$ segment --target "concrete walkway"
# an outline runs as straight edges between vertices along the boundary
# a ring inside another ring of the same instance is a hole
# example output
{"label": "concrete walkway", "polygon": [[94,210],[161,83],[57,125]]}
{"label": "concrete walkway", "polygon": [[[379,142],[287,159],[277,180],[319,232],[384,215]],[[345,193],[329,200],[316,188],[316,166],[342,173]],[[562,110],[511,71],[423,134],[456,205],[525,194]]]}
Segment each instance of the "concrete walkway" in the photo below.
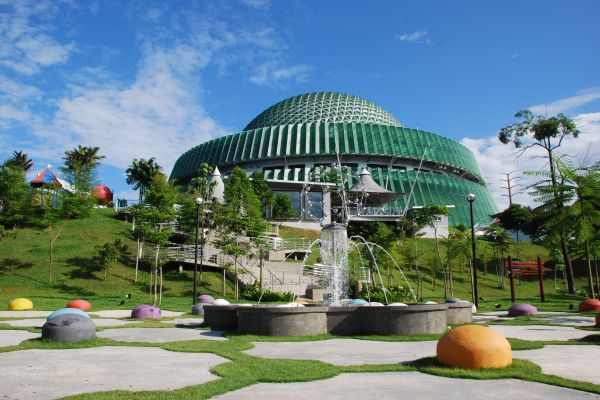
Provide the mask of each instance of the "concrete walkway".
{"label": "concrete walkway", "polygon": [[41,334],[29,332],[24,330],[0,330],[0,347],[11,346],[20,344],[22,341],[30,339],[41,337]]}
{"label": "concrete walkway", "polygon": [[174,318],[176,319],[168,320],[160,320],[159,322],[167,324],[182,325],[187,327],[191,327],[198,326],[203,324],[204,320],[203,318]]}
{"label": "concrete walkway", "polygon": [[308,342],[263,342],[253,343],[256,347],[244,353],[265,358],[318,360],[337,365],[389,364],[395,364],[408,361],[412,361],[426,357],[435,356],[437,341],[409,342],[395,342],[371,341],[352,339],[333,339],[324,341]]}
{"label": "concrete walkway", "polygon": [[161,343],[178,341],[206,339],[207,340],[227,340],[222,336],[222,332],[201,330],[185,328],[124,328],[122,329],[106,329],[97,333],[98,337],[111,339],[119,341],[130,342],[138,342]]}
{"label": "concrete walkway", "polygon": [[588,316],[554,316],[556,317],[544,318],[533,318],[531,319],[545,321],[552,324],[562,325],[585,326],[595,326],[595,318]]}
{"label": "concrete walkway", "polygon": [[526,325],[522,326],[512,325],[490,325],[489,327],[494,329],[503,335],[510,338],[515,338],[534,341],[561,341],[576,340],[595,333],[592,331],[588,331],[577,329],[571,327],[536,325]]}
{"label": "concrete walkway", "polygon": [[[131,310],[125,309],[120,310],[112,310],[92,311],[88,314],[99,317],[108,318],[131,318]],[[179,317],[186,313],[182,312],[177,312],[165,310],[161,310],[161,317]]]}
{"label": "concrete walkway", "polygon": [[489,400],[505,400],[509,398],[517,398],[521,400],[539,400],[558,399],[581,400],[600,399],[600,396],[574,390],[543,384],[510,379],[506,380],[470,380],[446,378],[423,374],[418,372],[368,373],[344,374],[327,380],[285,384],[261,383],[219,396],[213,399],[232,400],[281,400],[331,399],[356,400],[372,399],[383,400],[439,399],[448,400],[482,399]]}
{"label": "concrete walkway", "polygon": [[513,352],[513,357],[528,360],[540,366],[544,374],[549,374],[580,381],[593,382],[591,383],[600,384],[600,346],[590,345],[550,345],[543,348],[543,349],[520,351]]}
{"label": "concrete walkway", "polygon": [[61,350],[30,350],[5,353],[0,353],[0,398],[5,399],[49,400],[75,394],[114,390],[170,390],[190,385],[199,384],[218,378],[208,371],[214,366],[229,361],[213,354],[172,352],[157,348],[143,347],[100,347],[96,348]]}

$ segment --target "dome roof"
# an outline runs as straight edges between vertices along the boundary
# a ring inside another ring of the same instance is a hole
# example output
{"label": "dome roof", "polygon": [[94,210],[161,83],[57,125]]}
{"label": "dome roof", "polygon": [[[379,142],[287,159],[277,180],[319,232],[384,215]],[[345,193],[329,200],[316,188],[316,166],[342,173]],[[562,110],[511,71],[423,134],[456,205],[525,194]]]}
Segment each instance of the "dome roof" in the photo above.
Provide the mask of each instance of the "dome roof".
{"label": "dome roof", "polygon": [[369,123],[402,127],[401,123],[390,113],[378,106],[364,99],[350,95],[332,92],[317,92],[304,94],[288,98],[268,108],[251,121],[243,130],[249,130],[272,126],[306,123],[319,121],[324,122]]}

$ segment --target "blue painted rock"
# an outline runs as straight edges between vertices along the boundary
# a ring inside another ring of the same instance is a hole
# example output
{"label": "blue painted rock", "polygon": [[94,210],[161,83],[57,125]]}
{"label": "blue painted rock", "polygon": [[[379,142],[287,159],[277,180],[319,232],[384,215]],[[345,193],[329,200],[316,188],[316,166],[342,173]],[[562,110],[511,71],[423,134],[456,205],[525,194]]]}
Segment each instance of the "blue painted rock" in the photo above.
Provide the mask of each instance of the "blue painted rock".
{"label": "blue painted rock", "polygon": [[47,318],[48,321],[52,319],[61,315],[69,314],[73,314],[78,315],[89,318],[89,315],[85,312],[77,308],[64,308],[57,310],[50,314]]}
{"label": "blue painted rock", "polygon": [[197,301],[200,303],[205,303],[212,304],[214,301],[215,300],[213,296],[205,294],[198,296]]}
{"label": "blue painted rock", "polygon": [[86,316],[75,314],[64,313],[54,317],[46,322],[42,328],[42,338],[60,342],[77,342],[94,338],[96,334],[96,326],[92,319]]}
{"label": "blue painted rock", "polygon": [[160,308],[152,305],[147,304],[143,304],[138,306],[132,310],[131,317],[139,319],[161,319],[161,312]]}
{"label": "blue painted rock", "polygon": [[360,305],[367,304],[367,301],[363,299],[351,299],[348,304],[353,305]]}
{"label": "blue painted rock", "polygon": [[513,304],[508,310],[508,315],[511,316],[520,316],[533,315],[537,314],[537,308],[529,304],[523,303],[516,303],[518,304]]}

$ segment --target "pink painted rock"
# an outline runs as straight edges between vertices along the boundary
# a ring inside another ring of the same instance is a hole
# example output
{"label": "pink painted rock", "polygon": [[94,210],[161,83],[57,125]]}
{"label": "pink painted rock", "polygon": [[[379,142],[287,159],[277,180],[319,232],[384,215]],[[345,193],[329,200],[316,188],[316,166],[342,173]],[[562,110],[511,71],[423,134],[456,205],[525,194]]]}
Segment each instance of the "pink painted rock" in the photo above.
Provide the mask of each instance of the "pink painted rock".
{"label": "pink painted rock", "polygon": [[161,318],[161,310],[157,307],[152,305],[146,304],[138,306],[132,310],[131,317],[138,319],[157,319],[157,320]]}
{"label": "pink painted rock", "polygon": [[600,300],[596,299],[589,299],[585,300],[579,304],[579,311],[582,312],[589,311],[593,311],[600,312]]}
{"label": "pink painted rock", "polygon": [[529,304],[521,303],[516,303],[518,304],[513,304],[508,310],[508,315],[512,317],[513,316],[519,316],[534,315],[538,313],[537,308]]}
{"label": "pink painted rock", "polygon": [[205,294],[198,296],[197,300],[199,303],[212,304],[214,301],[215,299],[210,295]]}

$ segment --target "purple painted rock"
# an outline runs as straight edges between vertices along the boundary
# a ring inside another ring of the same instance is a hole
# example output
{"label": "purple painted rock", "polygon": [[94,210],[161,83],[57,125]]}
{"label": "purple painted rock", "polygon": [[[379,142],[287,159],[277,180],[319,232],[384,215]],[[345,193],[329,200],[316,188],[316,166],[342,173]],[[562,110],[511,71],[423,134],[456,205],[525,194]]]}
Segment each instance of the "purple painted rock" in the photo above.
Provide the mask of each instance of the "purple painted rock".
{"label": "purple painted rock", "polygon": [[508,315],[512,317],[513,316],[519,316],[534,315],[538,313],[537,308],[529,304],[521,303],[516,303],[518,304],[513,304],[508,310]]}
{"label": "purple painted rock", "polygon": [[146,304],[138,306],[132,310],[131,317],[139,319],[161,319],[161,310],[157,307],[152,305]]}
{"label": "purple painted rock", "polygon": [[205,294],[198,296],[197,301],[199,303],[212,304],[214,301],[215,299],[210,295]]}

